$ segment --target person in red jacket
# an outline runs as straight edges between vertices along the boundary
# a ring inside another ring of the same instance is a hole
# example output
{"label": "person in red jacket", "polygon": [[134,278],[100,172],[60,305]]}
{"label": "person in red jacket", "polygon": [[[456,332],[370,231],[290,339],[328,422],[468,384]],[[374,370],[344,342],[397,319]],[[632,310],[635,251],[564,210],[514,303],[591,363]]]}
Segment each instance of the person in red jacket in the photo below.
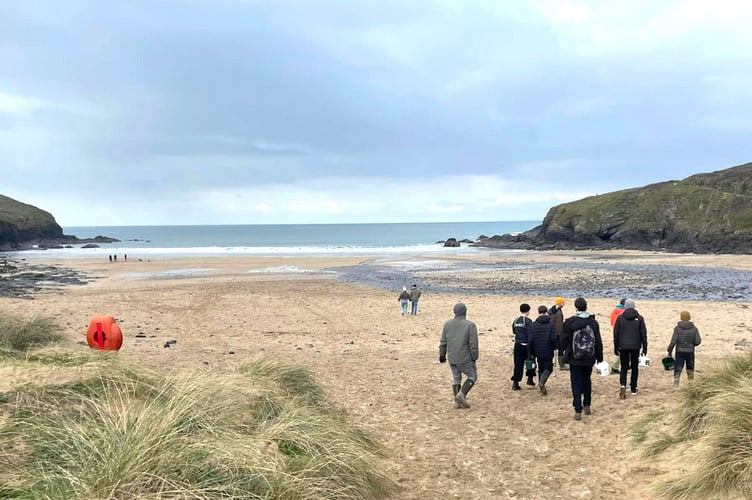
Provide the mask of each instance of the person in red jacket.
{"label": "person in red jacket", "polygon": [[624,305],[627,298],[622,298],[612,311],[610,317],[610,323],[613,330],[617,318],[623,313],[625,309]]}

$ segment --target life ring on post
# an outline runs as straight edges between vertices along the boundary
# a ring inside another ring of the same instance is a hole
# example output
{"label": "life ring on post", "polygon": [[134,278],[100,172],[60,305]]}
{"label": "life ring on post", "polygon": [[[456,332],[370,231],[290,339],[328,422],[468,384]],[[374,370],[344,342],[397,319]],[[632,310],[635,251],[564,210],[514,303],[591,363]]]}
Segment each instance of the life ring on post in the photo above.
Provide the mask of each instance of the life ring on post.
{"label": "life ring on post", "polygon": [[114,317],[112,316],[96,316],[91,318],[87,333],[87,342],[91,349],[106,350],[113,350],[117,351],[121,348],[123,340],[122,333]]}

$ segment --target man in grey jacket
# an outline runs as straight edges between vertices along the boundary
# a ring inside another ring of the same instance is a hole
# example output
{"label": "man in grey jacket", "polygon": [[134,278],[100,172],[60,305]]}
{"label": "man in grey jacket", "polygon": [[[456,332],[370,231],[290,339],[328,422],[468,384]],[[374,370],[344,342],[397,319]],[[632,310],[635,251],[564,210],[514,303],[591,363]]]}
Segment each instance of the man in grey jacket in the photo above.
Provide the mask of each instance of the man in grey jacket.
{"label": "man in grey jacket", "polygon": [[[473,322],[466,319],[467,309],[464,303],[457,303],[453,309],[455,317],[447,321],[443,328],[439,349],[439,360],[441,364],[449,360],[453,378],[453,392],[455,397],[454,408],[470,408],[467,396],[477,380],[477,373],[476,362],[479,356],[477,327]],[[462,374],[466,375],[466,381],[462,384]]]}

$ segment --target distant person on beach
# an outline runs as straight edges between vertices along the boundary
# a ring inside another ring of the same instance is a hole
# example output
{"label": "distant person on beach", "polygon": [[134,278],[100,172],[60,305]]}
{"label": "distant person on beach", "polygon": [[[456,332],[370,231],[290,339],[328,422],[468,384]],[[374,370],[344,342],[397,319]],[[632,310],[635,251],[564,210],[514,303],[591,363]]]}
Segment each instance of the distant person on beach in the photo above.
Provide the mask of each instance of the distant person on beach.
{"label": "distant person on beach", "polygon": [[574,303],[577,313],[566,320],[563,325],[561,343],[565,346],[564,361],[569,364],[570,379],[573,398],[574,416],[575,420],[581,420],[583,411],[585,415],[591,415],[592,390],[591,376],[594,363],[603,361],[603,345],[599,325],[594,315],[587,312],[587,301],[582,297],[578,297]]}
{"label": "distant person on beach", "polygon": [[535,357],[537,366],[539,379],[538,383],[540,392],[544,395],[547,395],[546,383],[553,371],[553,360],[557,344],[557,337],[546,306],[542,305],[538,307],[538,316],[529,329],[528,352],[528,357]]}
{"label": "distant person on beach", "polygon": [[681,373],[686,363],[687,375],[688,380],[693,380],[695,367],[695,347],[701,344],[701,337],[699,331],[691,320],[690,312],[685,310],[680,312],[680,320],[675,327],[673,333],[670,343],[667,349],[669,358],[671,358],[674,347],[676,347],[676,355],[674,367],[674,388],[678,387],[680,382]]}
{"label": "distant person on beach", "polygon": [[403,316],[407,316],[408,310],[408,302],[410,298],[410,294],[407,290],[406,286],[403,286],[402,292],[399,294],[398,301],[400,302]]}
{"label": "distant person on beach", "polygon": [[127,261],[127,254],[124,254],[124,260]]}
{"label": "distant person on beach", "polygon": [[411,311],[411,315],[417,315],[418,311],[418,303],[420,298],[422,294],[420,289],[418,289],[417,285],[413,284],[410,291]]}
{"label": "distant person on beach", "polygon": [[557,339],[557,343],[559,346],[558,353],[558,365],[561,370],[566,370],[567,366],[562,360],[563,351],[558,340],[561,334],[564,320],[563,313],[563,309],[565,302],[564,298],[558,296],[555,300],[555,305],[548,309],[548,313],[551,318],[551,322],[554,328]]}
{"label": "distant person on beach", "polygon": [[117,254],[115,254],[114,257],[114,262],[117,262]]}
{"label": "distant person on beach", "polygon": [[624,303],[625,305],[626,298],[622,298],[612,311],[610,317],[610,323],[613,330],[616,320],[624,311],[625,309]]}
{"label": "distant person on beach", "polygon": [[613,332],[614,340],[614,352],[620,359],[620,390],[619,395],[620,399],[626,399],[626,390],[627,372],[631,370],[630,384],[631,394],[635,396],[638,392],[639,362],[640,349],[643,355],[647,355],[647,332],[644,318],[636,311],[634,299],[626,299],[624,306],[626,310],[616,319]]}
{"label": "distant person on beach", "polygon": [[[440,341],[439,352],[439,363],[445,363],[448,358],[453,379],[454,408],[470,408],[467,396],[477,380],[477,371],[476,362],[479,356],[479,350],[477,329],[474,323],[466,319],[467,309],[464,303],[458,303],[453,307],[454,317],[447,321],[444,325]],[[462,384],[463,373],[467,377]]]}
{"label": "distant person on beach", "polygon": [[111,254],[107,257],[109,257],[109,262],[113,262],[113,258]]}
{"label": "distant person on beach", "polygon": [[[524,367],[528,354],[529,329],[533,322],[528,316],[531,308],[527,303],[522,303],[519,308],[521,315],[516,318],[512,324],[512,330],[514,338],[513,356],[514,364],[512,379],[512,390],[516,391],[521,390],[519,383],[522,379]],[[535,375],[535,370],[527,370],[527,385],[536,386],[533,378]]]}

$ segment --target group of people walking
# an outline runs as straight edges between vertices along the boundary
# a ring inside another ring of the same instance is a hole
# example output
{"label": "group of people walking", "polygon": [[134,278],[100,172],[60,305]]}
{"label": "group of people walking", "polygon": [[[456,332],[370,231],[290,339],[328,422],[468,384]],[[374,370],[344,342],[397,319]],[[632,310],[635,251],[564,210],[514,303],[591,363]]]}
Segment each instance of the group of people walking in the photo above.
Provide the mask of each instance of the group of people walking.
{"label": "group of people walking", "polygon": [[410,315],[417,315],[418,311],[418,303],[422,294],[421,290],[417,286],[417,284],[413,284],[408,292],[407,286],[404,286],[398,298],[400,303],[403,317],[408,315],[408,301],[411,305],[411,310]]}
{"label": "group of people walking", "polygon": [[[569,371],[575,420],[592,413],[592,372],[595,365],[604,361],[604,348],[599,324],[594,314],[588,312],[587,300],[580,296],[574,301],[575,313],[565,320],[563,312],[565,300],[559,296],[550,308],[542,305],[537,308],[537,316],[534,321],[529,317],[531,309],[529,304],[524,303],[519,306],[520,314],[512,323],[512,332],[514,337],[512,391],[520,391],[524,372],[527,386],[536,387],[535,376],[541,395],[548,395],[547,383],[557,363],[560,369]],[[466,318],[467,308],[462,302],[454,306],[454,317],[444,324],[439,347],[439,363],[450,363],[455,408],[471,408],[467,396],[477,380],[476,362],[479,355],[477,326]],[[647,358],[648,349],[647,330],[644,317],[637,312],[635,300],[623,298],[611,313],[610,321],[613,332],[613,343],[616,359],[614,364],[619,366],[619,399],[626,399],[628,385],[631,395],[638,395],[640,356]],[[688,311],[682,311],[667,349],[668,359],[676,351],[674,367],[674,387],[678,386],[684,365],[690,380],[694,377],[694,350],[701,342],[699,331],[692,322]]]}

